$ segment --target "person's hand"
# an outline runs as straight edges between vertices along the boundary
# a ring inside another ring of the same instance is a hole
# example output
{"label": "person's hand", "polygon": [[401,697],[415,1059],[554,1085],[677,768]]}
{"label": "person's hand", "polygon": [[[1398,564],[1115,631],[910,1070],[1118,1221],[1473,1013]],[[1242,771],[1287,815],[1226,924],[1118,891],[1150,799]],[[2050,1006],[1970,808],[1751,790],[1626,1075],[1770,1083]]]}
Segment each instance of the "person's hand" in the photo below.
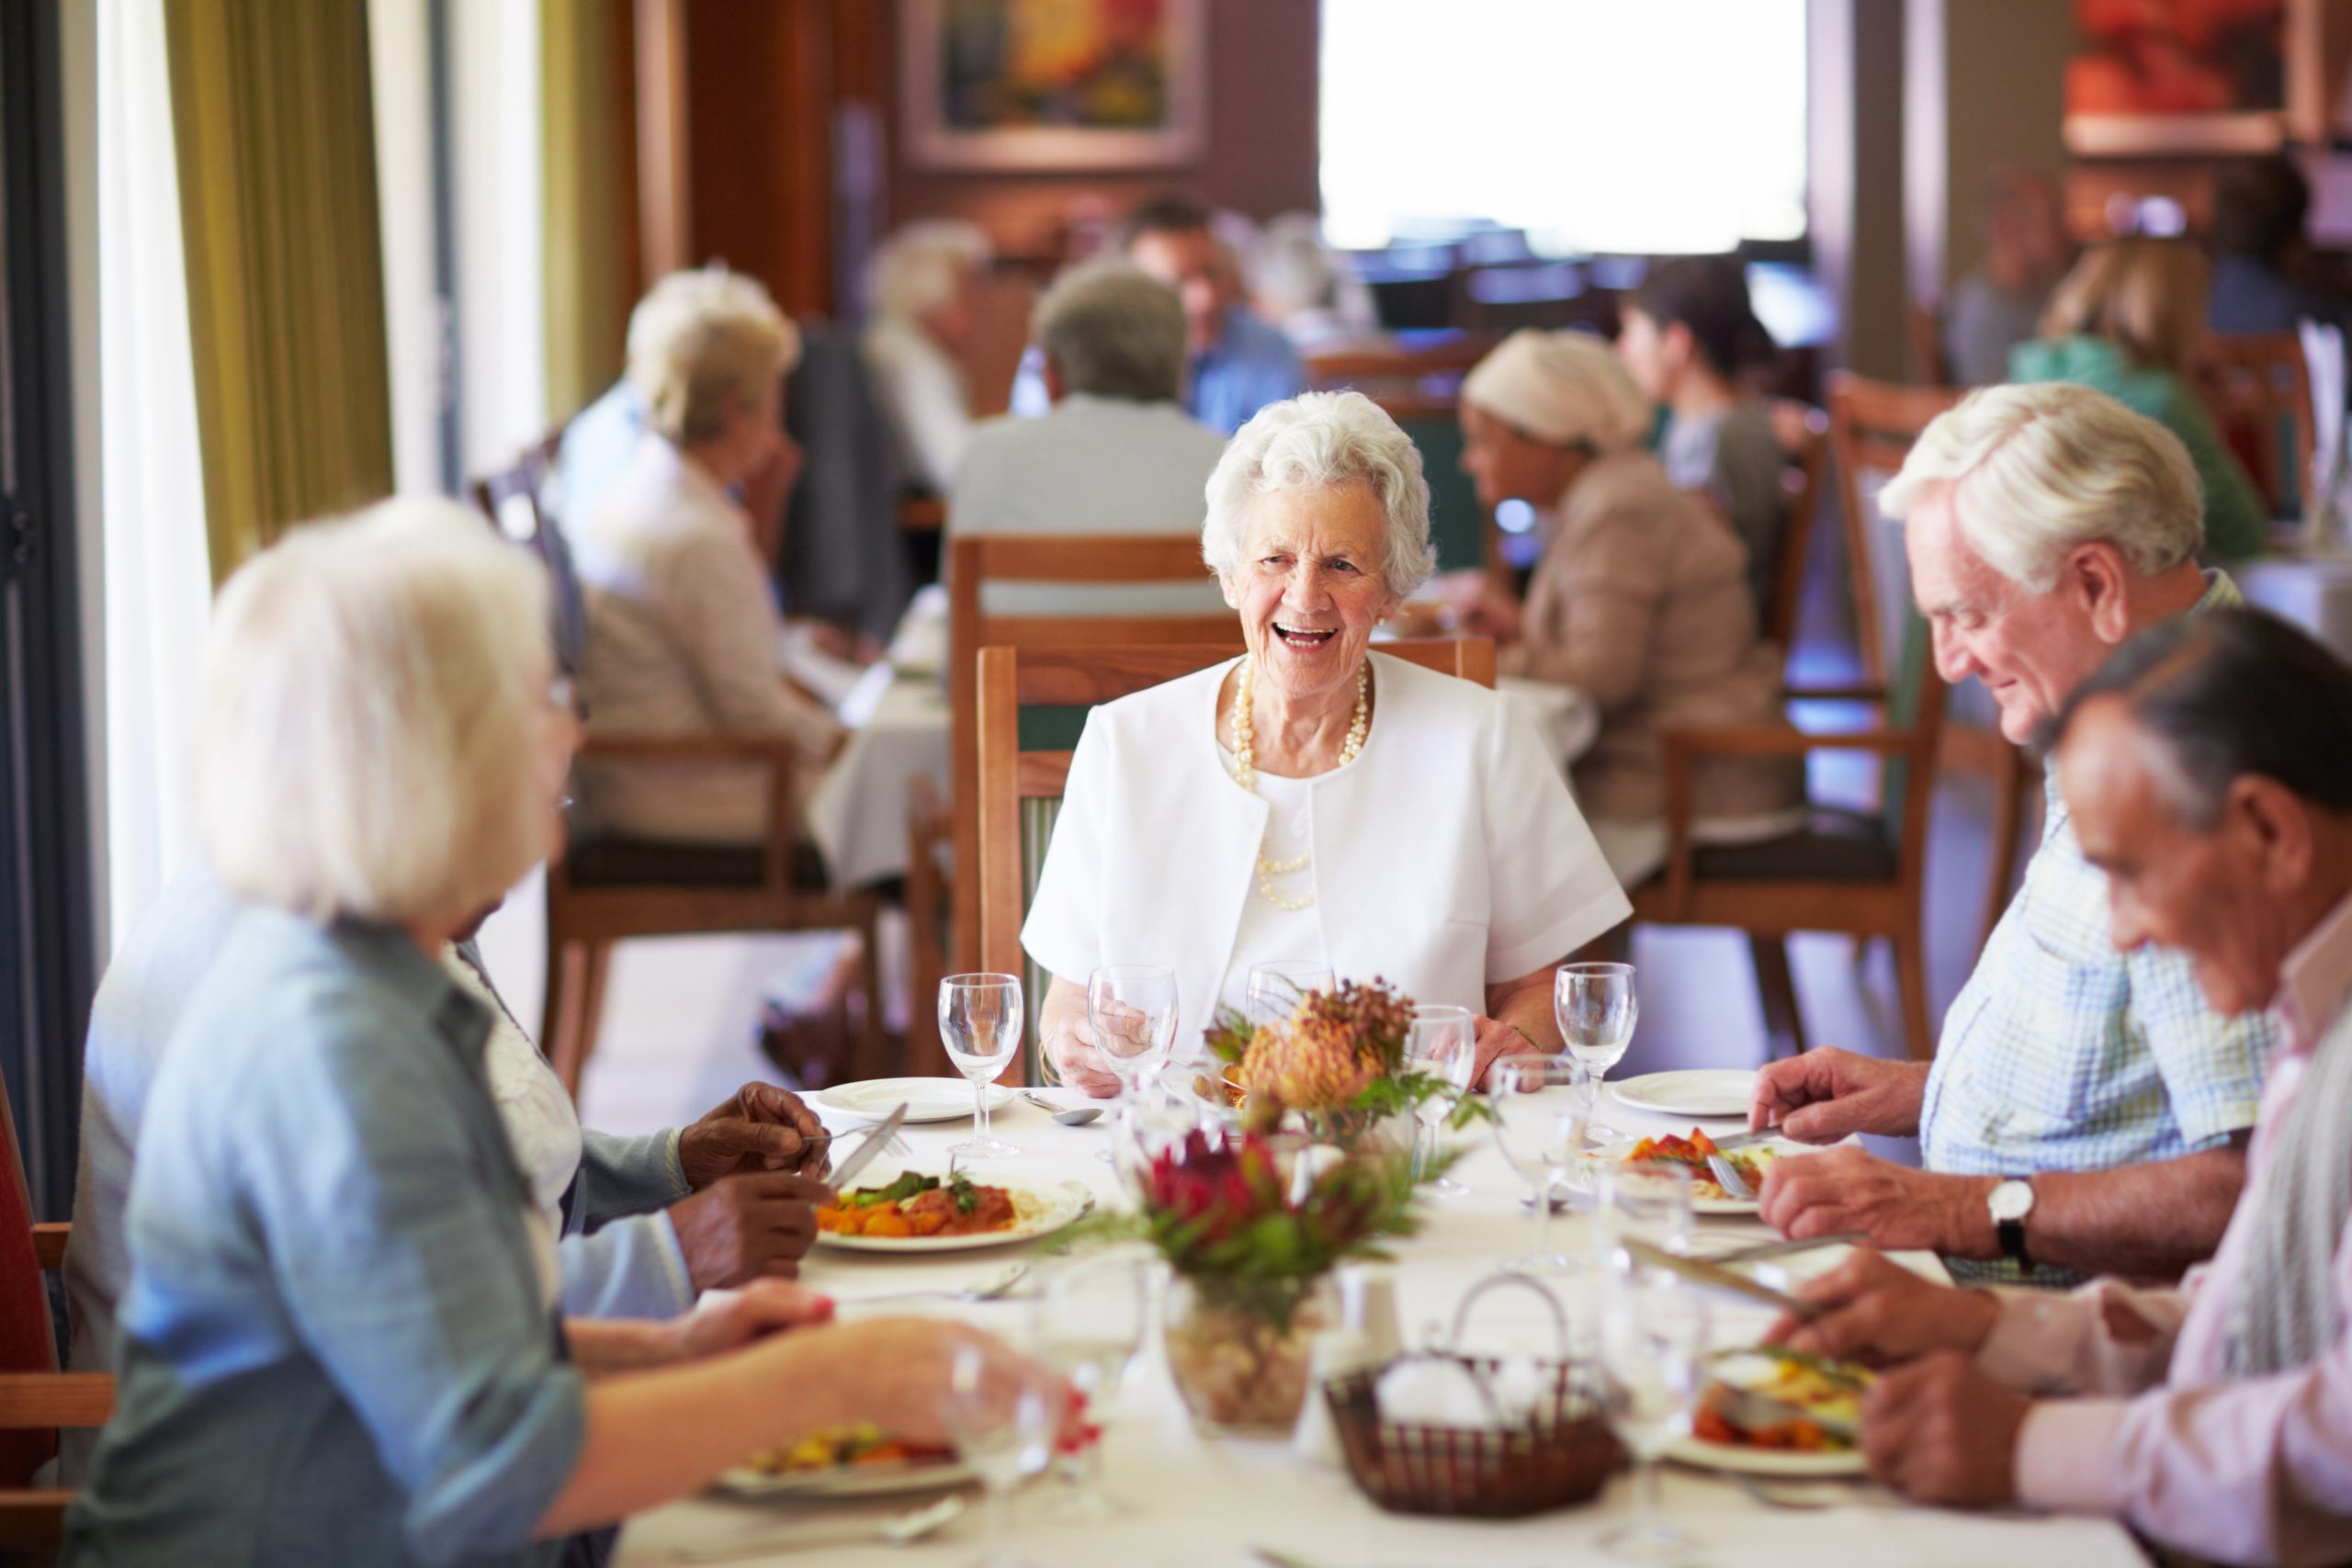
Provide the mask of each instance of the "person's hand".
{"label": "person's hand", "polygon": [[1990,1379],[1960,1352],[1943,1352],[1884,1374],[1866,1397],[1862,1408],[1863,1445],[1873,1478],[1917,1501],[1948,1506],[1993,1506],[2014,1500],[2014,1453],[2032,1402]]}
{"label": "person's hand", "polygon": [[827,1371],[856,1393],[863,1419],[888,1435],[917,1445],[944,1447],[952,1442],[942,1412],[953,1389],[958,1355],[968,1350],[978,1357],[978,1393],[984,1399],[1011,1399],[1023,1385],[1035,1387],[1059,1416],[1064,1438],[1075,1425],[1080,1406],[1067,1381],[990,1334],[947,1319],[894,1317],[870,1319],[825,1328]]}
{"label": "person's hand", "polygon": [[1973,1354],[1987,1337],[2000,1311],[1996,1299],[1986,1292],[1936,1284],[1872,1251],[1860,1251],[1839,1266],[1806,1282],[1793,1293],[1829,1310],[1808,1321],[1785,1314],[1768,1332],[1764,1340],[1806,1354],[1883,1367],[1946,1349]]}
{"label": "person's hand", "polygon": [[830,1297],[776,1279],[752,1279],[739,1290],[709,1292],[694,1308],[662,1325],[667,1359],[675,1361],[692,1360],[731,1350],[775,1334],[832,1322],[835,1305]]}
{"label": "person's hand", "polygon": [[1481,1015],[1474,1019],[1476,1066],[1472,1084],[1474,1089],[1485,1089],[1488,1073],[1496,1061],[1513,1055],[1545,1054],[1514,1025]]}
{"label": "person's hand", "polygon": [[1837,1048],[1820,1048],[1767,1065],[1759,1070],[1748,1119],[1751,1130],[1775,1125],[1782,1135],[1799,1142],[1828,1145],[1858,1133],[1905,1137],[1917,1134],[1928,1069],[1924,1066],[1864,1056]]}
{"label": "person's hand", "polygon": [[1105,1064],[1088,1020],[1082,1012],[1075,1010],[1057,1018],[1044,1044],[1064,1084],[1094,1098],[1114,1098],[1120,1092],[1121,1081]]}
{"label": "person's hand", "polygon": [[797,1097],[771,1084],[747,1083],[732,1096],[680,1133],[679,1160],[689,1188],[699,1191],[726,1176],[761,1171],[802,1169],[821,1156],[823,1125]]}
{"label": "person's hand", "polygon": [[797,1173],[777,1171],[729,1177],[668,1210],[696,1292],[737,1286],[762,1276],[789,1279],[797,1276],[798,1261],[814,1243],[816,1206],[831,1201],[832,1190],[823,1180]]}
{"label": "person's hand", "polygon": [[1843,1232],[1861,1232],[1871,1245],[1884,1250],[1923,1249],[1949,1256],[1987,1258],[1998,1256],[1997,1239],[1986,1205],[1993,1179],[1931,1173],[1895,1165],[1850,1145],[1817,1154],[1781,1156],[1767,1165],[1759,1201],[1760,1218],[1785,1235],[1798,1240]]}

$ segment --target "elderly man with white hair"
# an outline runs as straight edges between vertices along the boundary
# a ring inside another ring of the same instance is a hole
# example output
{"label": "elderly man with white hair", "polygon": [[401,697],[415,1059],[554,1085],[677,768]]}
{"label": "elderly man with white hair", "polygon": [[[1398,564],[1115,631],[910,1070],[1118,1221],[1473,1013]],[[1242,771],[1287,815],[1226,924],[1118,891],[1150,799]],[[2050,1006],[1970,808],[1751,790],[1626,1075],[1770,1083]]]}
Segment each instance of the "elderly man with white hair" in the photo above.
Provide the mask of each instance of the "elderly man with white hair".
{"label": "elderly man with white hair", "polygon": [[[827,710],[786,683],[779,671],[784,627],[751,518],[729,493],[771,463],[785,439],[778,416],[782,378],[798,355],[797,333],[754,280],[714,270],[695,288],[673,290],[633,344],[628,377],[645,405],[647,423],[628,466],[571,538],[588,624],[579,681],[592,735],[620,738],[786,737],[803,768],[796,791],[805,801],[813,777],[838,750],[844,732]],[[591,834],[669,843],[739,846],[763,841],[769,827],[771,779],[759,764],[625,761],[582,766],[582,822]]]}
{"label": "elderly man with white hair", "polygon": [[1180,1017],[1198,1031],[1222,1008],[1242,1009],[1253,964],[1311,958],[1346,978],[1385,977],[1421,1002],[1462,1005],[1478,1016],[1479,1068],[1512,1051],[1562,1049],[1550,1002],[1552,969],[1567,954],[1631,912],[1531,722],[1493,692],[1372,650],[1371,634],[1430,573],[1428,490],[1415,446],[1378,407],[1358,393],[1313,393],[1263,409],[1237,434],[1209,481],[1202,554],[1239,616],[1246,654],[1092,710],[1079,747],[1022,942],[1052,980],[1040,1014],[1040,1038],[1063,1077],[1094,1094],[1116,1091],[1087,1020],[1086,978],[1104,964],[1152,963],[1175,970]]}
{"label": "elderly man with white hair", "polygon": [[875,254],[865,280],[871,317],[860,344],[880,402],[897,434],[910,472],[933,492],[947,493],[972,432],[971,391],[963,356],[968,351],[978,321],[976,291],[990,254],[986,235],[971,223],[939,220],[911,223],[893,233]]}
{"label": "elderly man with white hair", "polygon": [[[1751,1117],[1804,1142],[1830,1143],[1858,1133],[1920,1138],[1925,1169],[1906,1169],[1851,1147],[1775,1162],[1763,1190],[1763,1217],[1793,1236],[1859,1231],[1883,1247],[1935,1249],[1963,1273],[2061,1283],[2086,1272],[2166,1278],[2211,1255],[2244,1184],[2245,1145],[2278,1032],[2266,1018],[2225,1018],[2204,999],[2187,958],[2159,950],[2117,951],[2111,941],[2108,877],[2085,853],[2052,769],[2043,838],[2010,905],[1951,1010],[1931,1066],[1821,1049],[1764,1068]],[[1977,674],[1993,692],[2007,738],[2027,744],[2116,646],[2165,620],[2241,602],[2228,577],[2198,567],[2203,514],[2195,472],[2178,437],[2101,393],[2068,384],[1982,389],[1929,425],[1881,503],[1905,523],[1913,592],[1931,629],[1937,671],[1951,682]]]}
{"label": "elderly man with white hair", "polygon": [[[947,525],[955,537],[985,534],[1190,535],[1201,526],[1204,487],[1225,448],[1224,437],[1187,415],[1179,402],[1186,360],[1186,322],[1174,292],[1127,263],[1107,261],[1080,265],[1058,278],[1037,303],[1033,330],[1052,408],[1043,418],[1003,417],[978,426],[957,470],[950,499]],[[1080,591],[1028,584],[987,584],[992,614],[1213,614],[1220,601],[1206,577],[1191,585],[1095,585]]]}

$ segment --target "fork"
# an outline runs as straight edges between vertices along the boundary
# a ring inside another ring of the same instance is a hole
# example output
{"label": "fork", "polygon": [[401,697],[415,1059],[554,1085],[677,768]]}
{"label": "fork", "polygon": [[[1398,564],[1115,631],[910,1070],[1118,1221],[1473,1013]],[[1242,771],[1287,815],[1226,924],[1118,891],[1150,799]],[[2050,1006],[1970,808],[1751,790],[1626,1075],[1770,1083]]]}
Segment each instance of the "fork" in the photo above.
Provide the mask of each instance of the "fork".
{"label": "fork", "polygon": [[1706,1162],[1716,1181],[1732,1199],[1752,1201],[1758,1195],[1757,1190],[1725,1155],[1713,1152],[1706,1156]]}
{"label": "fork", "polygon": [[[894,1134],[883,1146],[883,1152],[902,1159],[909,1157],[911,1154],[911,1147],[901,1135]],[[804,1147],[828,1147],[837,1135],[829,1132],[804,1140]]]}

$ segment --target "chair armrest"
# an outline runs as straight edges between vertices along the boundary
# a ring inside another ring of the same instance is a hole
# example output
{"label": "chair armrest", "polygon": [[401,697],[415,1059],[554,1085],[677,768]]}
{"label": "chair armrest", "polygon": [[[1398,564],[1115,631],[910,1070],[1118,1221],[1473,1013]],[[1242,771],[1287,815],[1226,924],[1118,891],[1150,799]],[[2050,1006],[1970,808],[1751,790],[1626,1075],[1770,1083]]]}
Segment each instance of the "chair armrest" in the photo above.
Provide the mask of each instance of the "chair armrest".
{"label": "chair armrest", "polygon": [[1842,732],[1810,732],[1770,725],[1722,727],[1668,732],[1662,739],[1669,781],[1678,765],[1686,768],[1690,760],[1702,755],[1757,757],[1800,757],[1816,750],[1857,750],[1886,755],[1903,754],[1920,748],[1921,740],[1917,731],[1879,729]]}
{"label": "chair armrest", "polygon": [[1858,683],[1845,686],[1802,686],[1784,683],[1781,694],[1784,701],[1821,701],[1884,702],[1889,694],[1884,684]]}
{"label": "chair armrest", "polygon": [[[62,1540],[63,1515],[76,1494],[64,1489],[0,1488],[0,1553],[53,1554]],[[35,1555],[35,1561],[51,1561],[50,1555]]]}
{"label": "chair armrest", "polygon": [[104,1373],[0,1373],[0,1431],[58,1427],[96,1427],[103,1426],[114,1411],[116,1397],[115,1379]]}
{"label": "chair armrest", "polygon": [[32,1228],[36,1257],[42,1270],[54,1270],[62,1267],[72,1227],[69,1223],[36,1223]]}

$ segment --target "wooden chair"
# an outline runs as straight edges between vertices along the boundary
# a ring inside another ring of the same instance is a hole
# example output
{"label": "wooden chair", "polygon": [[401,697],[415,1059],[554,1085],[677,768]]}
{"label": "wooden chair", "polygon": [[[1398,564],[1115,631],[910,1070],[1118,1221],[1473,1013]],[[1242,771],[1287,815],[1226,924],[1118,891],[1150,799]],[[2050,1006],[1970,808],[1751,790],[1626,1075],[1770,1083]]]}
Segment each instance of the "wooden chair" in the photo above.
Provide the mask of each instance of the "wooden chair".
{"label": "wooden chair", "polygon": [[1485,333],[1447,333],[1336,345],[1304,356],[1307,380],[1313,389],[1353,389],[1362,391],[1402,420],[1398,408],[1418,413],[1440,405],[1450,414],[1456,400],[1460,380],[1499,343],[1498,335]]}
{"label": "wooden chair", "polygon": [[[745,846],[683,844],[605,835],[575,835],[546,869],[546,978],[539,1038],[558,1076],[575,1096],[598,1032],[612,945],[630,938],[748,932],[848,930],[858,933],[865,1018],[851,1077],[870,1077],[886,1070],[877,938],[878,898],[869,894],[826,891],[820,869],[795,852],[799,837],[792,784],[797,764],[788,740],[761,737],[698,736],[652,739],[594,738],[582,743],[574,761],[736,763],[763,768],[768,785],[767,833],[761,843]],[[539,558],[553,584],[560,650],[564,647],[563,624],[581,625],[580,593],[560,536],[542,511],[527,457],[514,468],[477,482],[472,492],[503,532]]]}
{"label": "wooden chair", "polygon": [[1945,339],[1943,309],[1939,299],[1908,300],[1905,309],[1905,325],[1911,354],[1921,385],[1938,389],[1951,388],[1956,380]]}
{"label": "wooden chair", "polygon": [[1829,423],[1826,412],[1797,400],[1777,399],[1769,405],[1774,431],[1787,463],[1782,474],[1784,517],[1771,599],[1767,608],[1760,634],[1785,650],[1792,646],[1812,538],[1828,465]]}
{"label": "wooden chair", "polygon": [[[1042,992],[1020,946],[1019,934],[1073,754],[1068,750],[1023,750],[1021,735],[1021,710],[1030,706],[1091,707],[1177,678],[1243,651],[1238,637],[1220,646],[1113,646],[1048,649],[986,648],[978,660],[979,783],[977,802],[981,836],[978,968],[1028,977],[1032,1030]],[[1377,645],[1378,651],[1490,687],[1495,680],[1495,645],[1486,638],[1399,640]],[[1024,810],[1034,804],[1037,813],[1024,846]]]}
{"label": "wooden chair", "polygon": [[[976,966],[978,953],[977,651],[983,647],[1037,649],[1110,644],[1228,644],[1238,638],[1238,620],[1230,610],[1199,615],[1057,616],[993,615],[983,609],[984,584],[990,582],[1102,585],[1207,581],[1197,536],[1049,536],[987,535],[950,538],[948,550],[950,746],[950,804],[955,820],[952,939],[949,949],[959,970]],[[926,1072],[933,1065],[917,1060],[910,1070]]]}
{"label": "wooden chair", "polygon": [[2314,438],[2314,412],[2307,363],[2297,333],[2210,334],[2201,342],[2192,366],[2191,382],[2233,450],[2242,458],[2275,518],[2292,514],[2299,507],[2309,479]]}
{"label": "wooden chair", "polygon": [[5,1143],[5,1174],[0,1176],[0,1552],[48,1552],[58,1545],[71,1491],[33,1486],[34,1473],[56,1453],[59,1428],[99,1427],[111,1416],[115,1401],[114,1379],[102,1373],[61,1373],[44,1274],[61,1267],[70,1229],[65,1224],[33,1224],[23,1163],[5,1086],[0,1084],[0,1143]]}

